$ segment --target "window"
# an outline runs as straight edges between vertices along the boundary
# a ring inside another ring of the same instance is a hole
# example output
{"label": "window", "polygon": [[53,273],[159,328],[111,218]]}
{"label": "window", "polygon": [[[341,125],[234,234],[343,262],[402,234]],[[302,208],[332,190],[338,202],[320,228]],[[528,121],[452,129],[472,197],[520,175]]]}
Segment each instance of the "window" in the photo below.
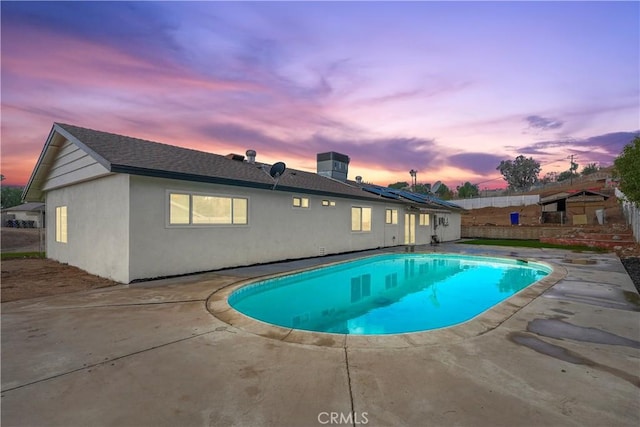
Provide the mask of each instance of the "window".
{"label": "window", "polygon": [[169,225],[219,225],[232,224],[237,225],[248,224],[248,200],[244,198],[183,193],[169,193]]}
{"label": "window", "polygon": [[306,208],[310,207],[309,206],[309,200],[308,198],[300,197],[293,197],[293,207]]}
{"label": "window", "polygon": [[248,224],[248,200],[243,198],[233,198],[232,211],[232,220],[233,224]]}
{"label": "window", "polygon": [[336,206],[336,202],[335,201],[327,200],[322,200],[322,206],[329,206],[334,207]]}
{"label": "window", "polygon": [[170,224],[190,224],[190,194],[170,194]]}
{"label": "window", "polygon": [[60,206],[56,208],[56,242],[67,243],[67,206]]}
{"label": "window", "polygon": [[428,226],[429,224],[429,214],[420,214],[419,219],[419,225],[424,226]]}
{"label": "window", "polygon": [[386,209],[386,221],[385,219],[386,224],[397,224],[398,222],[398,210],[396,209]]}
{"label": "window", "polygon": [[192,195],[192,224],[232,224],[232,199],[227,197],[202,196],[196,195]]}
{"label": "window", "polygon": [[366,232],[371,231],[371,207],[352,207],[352,231],[359,231]]}

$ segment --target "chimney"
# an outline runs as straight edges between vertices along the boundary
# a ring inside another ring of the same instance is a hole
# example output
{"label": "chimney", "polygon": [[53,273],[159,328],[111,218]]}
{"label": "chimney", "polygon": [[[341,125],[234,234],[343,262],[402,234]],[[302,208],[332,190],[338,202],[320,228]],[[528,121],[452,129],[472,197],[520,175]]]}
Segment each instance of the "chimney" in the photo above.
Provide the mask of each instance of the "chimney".
{"label": "chimney", "polygon": [[246,151],[247,162],[252,164],[255,163],[256,156],[257,154],[255,150],[250,149]]}
{"label": "chimney", "polygon": [[351,159],[346,155],[335,152],[317,153],[317,172],[319,175],[346,182],[348,173],[348,165]]}

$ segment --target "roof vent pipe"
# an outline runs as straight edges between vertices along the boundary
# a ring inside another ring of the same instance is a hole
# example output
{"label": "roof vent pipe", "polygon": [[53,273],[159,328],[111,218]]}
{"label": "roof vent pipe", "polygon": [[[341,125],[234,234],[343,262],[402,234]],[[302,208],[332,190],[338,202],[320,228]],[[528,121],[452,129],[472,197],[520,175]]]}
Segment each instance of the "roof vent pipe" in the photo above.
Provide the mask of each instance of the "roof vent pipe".
{"label": "roof vent pipe", "polygon": [[247,162],[252,164],[255,163],[256,155],[257,154],[255,150],[254,150],[251,149],[246,151]]}

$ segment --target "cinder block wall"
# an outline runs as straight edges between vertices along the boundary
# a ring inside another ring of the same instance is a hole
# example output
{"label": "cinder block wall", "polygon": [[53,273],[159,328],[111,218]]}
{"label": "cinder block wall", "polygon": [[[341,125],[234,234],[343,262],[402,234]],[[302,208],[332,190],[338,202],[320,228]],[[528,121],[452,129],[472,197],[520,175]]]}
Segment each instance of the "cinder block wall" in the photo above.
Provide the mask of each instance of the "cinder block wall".
{"label": "cinder block wall", "polygon": [[548,232],[558,232],[558,227],[541,227],[519,226],[461,226],[461,238],[478,238],[501,239],[511,239],[538,240],[543,233]]}

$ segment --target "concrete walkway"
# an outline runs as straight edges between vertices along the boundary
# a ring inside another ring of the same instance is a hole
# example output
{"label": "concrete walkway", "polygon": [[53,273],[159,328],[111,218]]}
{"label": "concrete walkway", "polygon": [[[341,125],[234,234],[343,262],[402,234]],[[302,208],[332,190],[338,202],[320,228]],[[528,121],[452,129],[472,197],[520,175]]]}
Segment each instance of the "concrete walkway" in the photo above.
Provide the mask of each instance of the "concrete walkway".
{"label": "concrete walkway", "polygon": [[[2,372],[1,426],[202,426],[308,426],[331,425],[412,426],[470,425],[475,426],[640,426],[640,298],[618,258],[612,254],[579,254],[556,250],[493,248],[462,245],[440,245],[434,250],[539,259],[554,264],[567,275],[510,316],[473,335],[458,335],[458,339],[413,341],[411,345],[348,345],[316,345],[295,343],[253,334],[249,328],[227,324],[207,311],[207,299],[215,291],[247,278],[288,271],[326,262],[363,256],[353,254],[235,269],[194,276],[2,304]],[[588,258],[594,265],[572,264],[568,258]]]}

